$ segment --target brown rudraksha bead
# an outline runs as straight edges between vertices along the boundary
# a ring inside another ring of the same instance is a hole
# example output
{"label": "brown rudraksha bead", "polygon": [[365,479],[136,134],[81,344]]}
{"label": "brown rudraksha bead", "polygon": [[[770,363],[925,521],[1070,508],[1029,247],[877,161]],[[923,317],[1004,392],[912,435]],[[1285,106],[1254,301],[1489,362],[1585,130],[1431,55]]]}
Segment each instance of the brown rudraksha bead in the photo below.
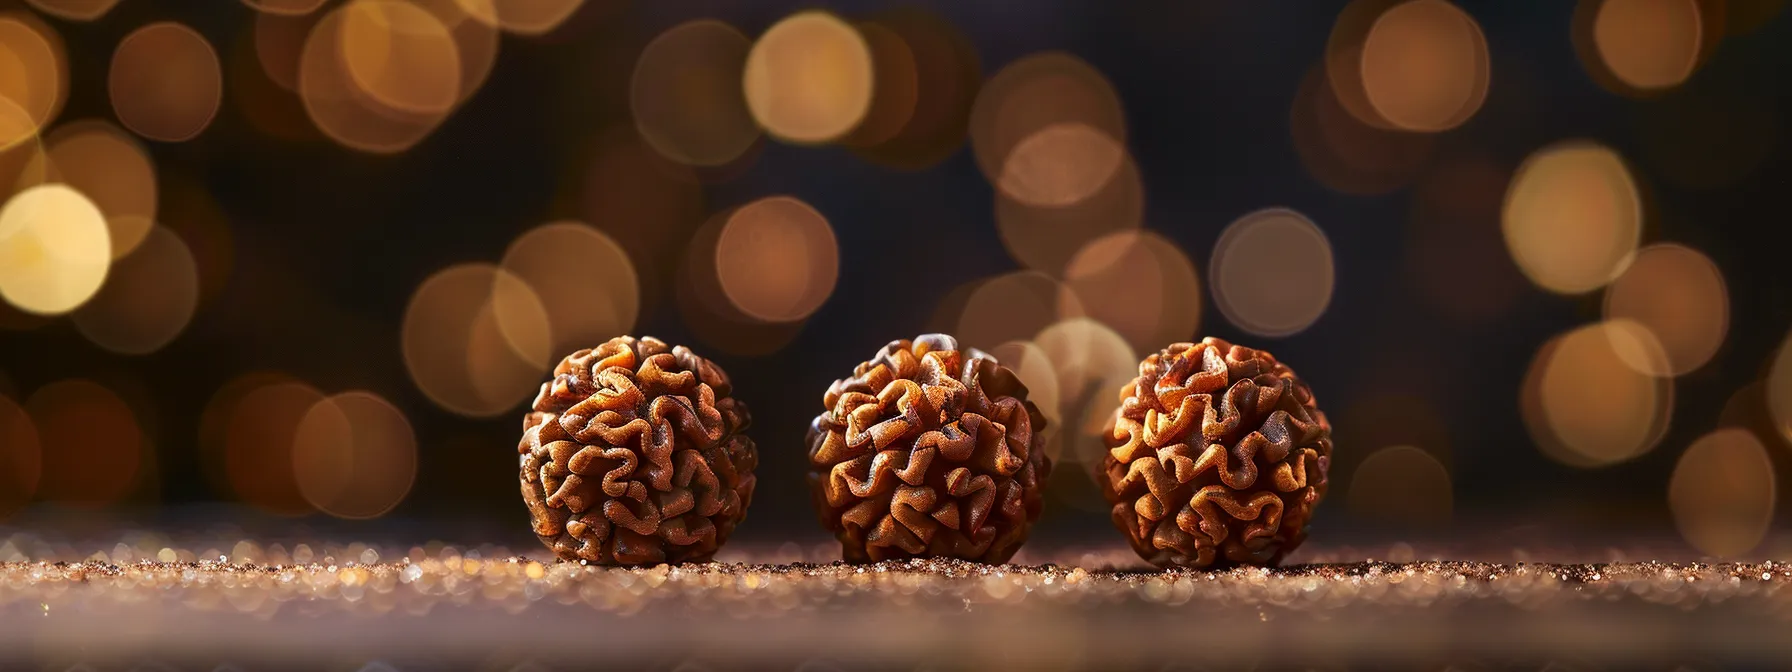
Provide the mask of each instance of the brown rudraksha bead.
{"label": "brown rudraksha bead", "polygon": [[730,380],[720,368],[682,346],[672,347],[657,339],[622,337],[570,355],[559,363],[525,417],[519,446],[522,494],[537,536],[561,558],[608,565],[630,565],[708,560],[745,516],[754,490],[757,453],[753,442],[742,433],[751,423],[746,405],[732,398]]}
{"label": "brown rudraksha bead", "polygon": [[1325,494],[1332,449],[1330,426],[1306,384],[1268,353],[1208,337],[1198,344],[1177,343],[1141,361],[1138,377],[1121,390],[1121,405],[1105,438],[1109,448],[1100,482],[1112,509],[1112,519],[1143,558],[1156,565],[1201,568],[1276,564],[1304,540],[1312,511]]}
{"label": "brown rudraksha bead", "polygon": [[873,359],[856,366],[852,377],[835,381],[824,395],[825,411],[814,419],[808,434],[811,488],[822,523],[841,540],[845,560],[856,562],[915,557],[943,557],[997,563],[1006,562],[1019,549],[1042,509],[1041,494],[1050,466],[1044,447],[1045,420],[1016,376],[987,353],[960,349],[951,336],[933,334],[890,343]]}

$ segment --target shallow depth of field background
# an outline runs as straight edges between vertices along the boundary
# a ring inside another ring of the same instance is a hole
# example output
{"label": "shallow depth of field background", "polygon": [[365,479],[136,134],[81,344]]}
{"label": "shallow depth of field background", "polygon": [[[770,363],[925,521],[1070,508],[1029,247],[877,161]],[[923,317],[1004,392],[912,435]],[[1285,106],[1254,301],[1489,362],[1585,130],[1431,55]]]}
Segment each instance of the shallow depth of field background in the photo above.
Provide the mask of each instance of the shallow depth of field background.
{"label": "shallow depth of field background", "polygon": [[520,414],[558,357],[622,333],[655,335],[719,361],[754,414],[761,486],[737,540],[819,539],[808,504],[803,436],[827,385],[893,339],[944,330],[1016,367],[1055,426],[1056,469],[1040,536],[1055,543],[1119,543],[1084,465],[1100,459],[1096,434],[1140,355],[1208,334],[1272,351],[1309,381],[1337,432],[1331,491],[1315,522],[1316,539],[1335,544],[1370,536],[1491,541],[1657,535],[1689,553],[1735,557],[1781,553],[1769,531],[1792,511],[1776,490],[1792,472],[1792,265],[1785,260],[1792,23],[1777,0],[1394,1],[672,2],[613,0],[0,0],[0,525],[178,525],[185,515],[277,528],[420,529],[461,542],[528,541],[515,473]]}

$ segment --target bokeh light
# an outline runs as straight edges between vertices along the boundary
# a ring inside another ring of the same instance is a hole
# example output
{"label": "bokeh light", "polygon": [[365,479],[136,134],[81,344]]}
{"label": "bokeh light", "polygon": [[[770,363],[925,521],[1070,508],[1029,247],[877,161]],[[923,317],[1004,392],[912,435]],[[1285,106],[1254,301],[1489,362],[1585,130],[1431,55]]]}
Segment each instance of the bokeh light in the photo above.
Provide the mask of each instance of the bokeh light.
{"label": "bokeh light", "polygon": [[869,44],[851,24],[828,12],[807,11],[789,16],[772,26],[754,43],[748,55],[742,80],[747,106],[753,117],[768,133],[783,140],[800,143],[821,143],[841,138],[860,124],[870,109],[874,89],[872,56]]}
{"label": "bokeh light", "polygon": [[1310,70],[1300,83],[1291,106],[1289,119],[1291,139],[1306,171],[1327,188],[1346,194],[1377,195],[1392,192],[1413,182],[1428,165],[1434,145],[1433,135],[1378,127],[1361,121],[1346,108],[1330,81],[1324,63]]}
{"label": "bokeh light", "polygon": [[1628,362],[1645,361],[1651,369],[1666,370],[1667,356],[1651,332],[1636,322],[1622,320],[1602,322],[1578,328],[1545,343],[1534,359],[1521,392],[1521,410],[1532,439],[1547,456],[1571,466],[1590,467],[1610,465],[1637,457],[1654,447],[1665,435],[1674,407],[1672,380],[1644,373]]}
{"label": "bokeh light", "polygon": [[[858,129],[842,140],[863,157],[880,164],[906,170],[920,170],[934,166],[955,153],[965,140],[971,110],[982,82],[982,67],[976,50],[958,27],[932,11],[916,6],[904,6],[872,17],[860,25],[873,52],[876,81],[870,110]],[[891,48],[884,41],[888,36],[899,40],[913,62],[914,91],[912,103],[906,100],[901,74],[887,75],[885,69],[900,68],[900,55],[890,55]],[[892,135],[884,136],[888,118],[902,116],[902,122]]]}
{"label": "bokeh light", "polygon": [[893,139],[915,117],[917,100],[921,94],[919,67],[916,54],[901,35],[881,23],[867,21],[854,24],[871,54],[873,90],[864,119],[840,142],[850,146],[874,146]]}
{"label": "bokeh light", "polygon": [[350,6],[342,6],[327,13],[313,26],[300,55],[298,91],[308,115],[321,132],[339,144],[363,152],[386,154],[395,153],[411,148],[430,134],[446,117],[446,111],[422,112],[408,111],[387,106],[358,88],[343,59],[347,42],[344,27],[351,19]]}
{"label": "bokeh light", "polygon": [[1055,365],[1064,426],[1060,435],[1065,439],[1064,456],[1066,460],[1093,468],[1100,465],[1104,448],[1100,438],[1119,403],[1119,391],[1138,374],[1139,356],[1122,335],[1097,321],[1087,318],[1074,318],[1056,323],[1042,330],[1033,340]]}
{"label": "bokeh light", "polygon": [[417,468],[417,447],[411,424],[401,411],[382,398],[369,392],[353,391],[324,398],[309,409],[298,424],[292,444],[293,473],[301,494],[316,509],[340,518],[367,519],[384,515],[405,498],[414,482]]}
{"label": "bokeh light", "polygon": [[463,104],[483,87],[496,63],[501,43],[501,34],[496,28],[480,20],[462,4],[462,0],[412,0],[414,4],[429,13],[448,31],[454,42],[460,68],[457,104]]}
{"label": "bokeh light", "polygon": [[1313,324],[1329,307],[1335,279],[1332,245],[1318,226],[1301,214],[1285,208],[1269,208],[1244,215],[1227,227],[1216,242],[1209,271],[1216,307],[1236,326],[1258,336],[1282,337],[1301,332]]}
{"label": "bokeh light", "polygon": [[1059,315],[1067,319],[1084,314],[1111,327],[1128,341],[1135,351],[1149,352],[1175,342],[1194,341],[1201,315],[1202,293],[1195,267],[1178,246],[1156,233],[1148,231],[1121,231],[1092,241],[1070,260],[1065,274],[1066,298],[1073,294],[1077,298],[1063,305]]}
{"label": "bokeh light", "polygon": [[237,405],[249,394],[261,388],[280,383],[294,382],[290,376],[272,371],[254,371],[233,377],[212,393],[198,417],[196,440],[199,465],[213,491],[221,496],[233,495],[236,490],[232,484],[226,469],[226,437]]}
{"label": "bokeh light", "polygon": [[236,238],[231,225],[221,207],[204,185],[190,178],[164,175],[161,186],[158,225],[166,227],[179,236],[193,255],[200,281],[200,305],[204,306],[217,300],[229,286],[236,261]]}
{"label": "bokeh light", "polygon": [[748,316],[769,322],[791,322],[807,318],[832,294],[839,272],[839,250],[833,230],[826,218],[806,203],[791,196],[773,196],[750,203],[733,211],[720,230],[715,253],[716,275],[723,291],[733,305]]}
{"label": "bokeh light", "polygon": [[1668,497],[1676,526],[1689,544],[1708,555],[1724,557],[1741,555],[1752,550],[1761,542],[1771,523],[1776,499],[1776,480],[1772,463],[1760,441],[1746,429],[1726,428],[1705,435],[1688,447],[1677,462],[1669,484]]}
{"label": "bokeh light", "polygon": [[145,439],[137,417],[129,405],[111,390],[89,380],[71,379],[45,385],[32,394],[25,405],[37,429],[43,453],[40,493],[45,499],[80,508],[98,508],[125,498],[137,486],[145,455]]}
{"label": "bokeh light", "polygon": [[1126,129],[1121,103],[1110,82],[1098,71],[1079,58],[1060,52],[1048,52],[1024,58],[1004,67],[983,86],[972,109],[969,132],[975,156],[986,177],[1007,197],[1031,206],[1067,208],[1098,193],[1114,176],[1126,159]]}
{"label": "bokeh light", "polygon": [[246,5],[260,12],[277,15],[292,16],[304,15],[314,12],[325,4],[327,0],[242,0]]}
{"label": "bokeh light", "polygon": [[1792,441],[1792,334],[1777,349],[1773,360],[1769,367],[1765,381],[1768,410],[1781,434],[1787,441]]}
{"label": "bokeh light", "polygon": [[24,311],[48,316],[69,312],[91,298],[104,282],[112,257],[106,221],[99,209],[79,192],[58,183],[24,189],[0,208],[0,298]]}
{"label": "bokeh light", "polygon": [[113,54],[108,75],[108,92],[114,111],[122,125],[145,138],[167,142],[185,141],[200,135],[215,117],[222,99],[222,71],[217,53],[202,35],[185,25],[173,22],[158,22],[139,28],[121,40]]}
{"label": "bokeh light", "polygon": [[446,268],[423,281],[410,299],[403,321],[402,350],[407,370],[418,388],[436,404],[454,413],[474,417],[497,416],[527,399],[537,390],[549,367],[551,330],[545,309],[528,284],[493,264],[469,263]]}
{"label": "bokeh light", "polygon": [[1430,308],[1450,318],[1469,323],[1486,323],[1500,318],[1513,308],[1527,284],[1505,249],[1498,215],[1511,173],[1488,158],[1470,155],[1443,160],[1416,185],[1411,199],[1406,234],[1406,286],[1415,291]]}
{"label": "bokeh light", "polygon": [[27,122],[0,111],[0,149],[5,149],[22,140],[47,128],[60,112],[67,95],[68,79],[67,58],[60,36],[49,26],[29,13],[0,11],[0,102],[9,102],[24,110]]}
{"label": "bokeh light", "polygon": [[106,217],[114,259],[130,254],[148,234],[155,220],[158,198],[158,185],[155,168],[147,152],[137,140],[110,123],[98,120],[83,120],[62,124],[48,136],[46,144],[49,161],[50,181],[65,183],[89,198]]}
{"label": "bokeh light", "polygon": [[398,0],[354,0],[342,8],[339,41],[340,59],[352,85],[380,105],[397,110],[419,114],[443,114],[460,101],[461,64],[458,44],[445,25],[434,15],[411,3]]}
{"label": "bokeh light", "polygon": [[1450,473],[1441,462],[1424,450],[1413,446],[1397,445],[1379,449],[1363,460],[1353,473],[1350,483],[1347,504],[1352,513],[1376,522],[1412,525],[1443,525],[1451,521],[1454,497]]}
{"label": "bokeh light", "polygon": [[801,330],[806,321],[772,322],[746,314],[737,307],[724,290],[718,274],[719,243],[722,230],[741,208],[730,208],[714,214],[698,228],[688,245],[677,273],[675,294],[678,310],[683,322],[701,342],[718,350],[738,355],[753,356],[769,354],[789,344]]}
{"label": "bokeh light", "polygon": [[546,308],[528,283],[500,268],[493,277],[489,299],[473,318],[466,347],[466,371],[477,399],[494,413],[510,408],[530,399],[560,354],[552,350],[552,327]]}
{"label": "bokeh light", "polygon": [[[1631,266],[1608,288],[1604,302],[1604,315],[1609,320],[1631,320],[1650,330],[1664,349],[1669,367],[1665,370],[1638,369],[1644,373],[1657,376],[1683,375],[1704,365],[1717,351],[1729,329],[1729,297],[1723,276],[1719,268],[1703,253],[1678,244],[1666,243],[1641,248]],[[1627,359],[1634,366],[1643,368],[1657,361]]]}
{"label": "bokeh light", "polygon": [[659,35],[645,47],[636,62],[630,82],[629,101],[635,124],[643,140],[668,159],[695,166],[722,166],[741,158],[760,137],[739,81],[752,46],[750,40],[734,27],[711,18],[683,23]]}
{"label": "bokeh light", "polygon": [[1519,267],[1537,286],[1562,294],[1580,294],[1600,288],[1617,278],[1633,259],[1641,234],[1643,211],[1638,190],[1624,161],[1609,148],[1583,141],[1569,141],[1537,150],[1519,167],[1510,184],[1502,210],[1502,228],[1508,249]]}
{"label": "bokeh light", "polygon": [[949,330],[962,345],[988,350],[1004,343],[1029,340],[1043,329],[1058,321],[1061,315],[1067,318],[1083,316],[1080,299],[1058,280],[1039,271],[1016,271],[978,282],[958,308]]}
{"label": "bokeh light", "polygon": [[1572,36],[1582,64],[1595,81],[1613,92],[1629,95],[1644,95],[1679,85],[1688,79],[1721,36],[1722,16],[1706,17],[1701,0],[1581,0],[1575,11]]}
{"label": "bokeh light", "polygon": [[1361,122],[1374,126],[1433,133],[1454,128],[1473,116],[1485,99],[1489,80],[1489,58],[1486,41],[1474,19],[1447,0],[1415,0],[1393,3],[1371,0],[1357,0],[1340,16],[1327,47],[1327,70],[1331,85],[1346,109]]}
{"label": "bokeh light", "polygon": [[119,0],[26,0],[26,2],[36,9],[47,14],[72,21],[92,21],[103,16],[118,4]]}
{"label": "bokeh light", "polygon": [[262,375],[230,382],[215,395],[212,404],[226,414],[222,432],[224,470],[232,491],[239,500],[264,511],[278,515],[295,516],[310,512],[311,508],[299,490],[294,471],[293,449],[297,428],[311,408],[324,399],[324,395],[310,385],[274,376]]}
{"label": "bokeh light", "polygon": [[552,329],[552,352],[561,355],[586,347],[593,347],[613,337],[630,333],[639,311],[640,293],[637,275],[626,251],[605,233],[579,222],[554,222],[529,230],[510,244],[500,265],[506,271],[528,284],[540,300]]}
{"label": "bokeh light", "polygon": [[466,13],[484,23],[511,33],[526,36],[537,36],[549,33],[565,22],[584,4],[585,0],[455,0]]}
{"label": "bokeh light", "polygon": [[1010,255],[1024,266],[1056,276],[1064,275],[1071,259],[1090,242],[1107,235],[1138,228],[1142,224],[1145,202],[1143,186],[1137,166],[1130,156],[1124,156],[1120,167],[1099,191],[1086,199],[1066,207],[1032,205],[1010,197],[997,190],[995,213],[998,231]]}
{"label": "bokeh light", "polygon": [[147,354],[160,349],[181,333],[193,316],[199,299],[199,277],[193,256],[180,237],[164,227],[153,227],[136,250],[114,263],[106,281],[94,297],[73,313],[71,318],[78,330],[93,343],[112,352],[135,355]]}
{"label": "bokeh light", "polygon": [[303,15],[297,16],[279,13],[266,12],[256,14],[252,31],[256,61],[267,79],[288,91],[298,92],[300,62],[302,53],[308,36],[320,17]]}
{"label": "bokeh light", "polygon": [[42,456],[36,428],[28,413],[0,391],[0,521],[30,502],[36,491],[41,474]]}
{"label": "bokeh light", "polygon": [[[1437,409],[1437,403],[1426,392],[1430,387],[1413,381],[1411,375],[1397,370],[1391,371],[1373,363],[1364,363],[1383,378],[1366,389],[1351,390],[1344,405],[1327,413],[1333,428],[1333,441],[1336,446],[1367,447],[1409,446],[1421,450],[1448,469],[1455,460],[1449,425]],[[1341,489],[1347,501],[1350,477],[1372,452],[1351,450],[1334,453],[1331,464],[1333,487]]]}

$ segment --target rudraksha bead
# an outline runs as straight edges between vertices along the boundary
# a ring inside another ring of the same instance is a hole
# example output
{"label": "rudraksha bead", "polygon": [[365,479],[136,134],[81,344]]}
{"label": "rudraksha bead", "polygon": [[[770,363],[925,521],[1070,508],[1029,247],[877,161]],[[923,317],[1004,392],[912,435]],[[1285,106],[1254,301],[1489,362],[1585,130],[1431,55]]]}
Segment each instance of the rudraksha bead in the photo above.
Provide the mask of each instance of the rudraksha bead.
{"label": "rudraksha bead", "polygon": [[525,416],[523,437],[519,445],[522,494],[537,536],[561,558],[608,565],[634,565],[710,559],[745,515],[754,490],[757,455],[753,442],[742,433],[751,422],[745,405],[731,397],[730,380],[720,368],[682,346],[672,347],[657,339],[622,337],[570,355],[560,362]]}
{"label": "rudraksha bead", "polygon": [[1109,447],[1100,481],[1112,509],[1112,520],[1142,557],[1156,565],[1201,568],[1276,564],[1304,540],[1311,514],[1325,493],[1332,448],[1330,426],[1307,385],[1271,354],[1210,337],[1199,343],[1177,343],[1141,361],[1138,377],[1121,390],[1121,406],[1105,439]]}
{"label": "rudraksha bead", "polygon": [[874,358],[855,367],[852,377],[835,381],[824,395],[825,411],[813,420],[808,436],[811,487],[822,524],[839,538],[846,560],[857,562],[916,557],[942,557],[998,563],[1007,561],[1018,550],[1041,511],[1041,494],[1050,465],[1042,445],[1045,420],[1016,376],[987,353],[960,349],[951,336],[933,334],[890,343]]}

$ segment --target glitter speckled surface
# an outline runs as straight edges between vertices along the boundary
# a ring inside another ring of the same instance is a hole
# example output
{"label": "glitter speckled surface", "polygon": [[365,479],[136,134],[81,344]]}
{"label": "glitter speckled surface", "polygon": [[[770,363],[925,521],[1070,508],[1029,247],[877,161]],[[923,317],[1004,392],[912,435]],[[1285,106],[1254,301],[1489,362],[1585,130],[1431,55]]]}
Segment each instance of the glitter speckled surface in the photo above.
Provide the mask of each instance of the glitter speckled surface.
{"label": "glitter speckled surface", "polygon": [[1583,564],[1448,562],[1345,562],[1214,572],[1098,569],[1131,566],[1119,550],[1068,552],[1039,564],[993,566],[951,561],[901,561],[859,566],[805,561],[796,546],[730,554],[779,563],[729,562],[630,569],[587,567],[491,547],[378,548],[361,544],[262,548],[249,542],[198,551],[121,544],[86,559],[27,557],[15,539],[0,549],[0,641],[0,657],[15,662],[178,660],[205,667],[266,661],[361,666],[374,659],[392,666],[478,663],[506,671],[524,663],[555,670],[596,659],[631,668],[731,669],[730,665],[821,665],[940,669],[1134,667],[1157,669],[1170,660],[1220,665],[1352,660],[1421,664],[1472,661],[1672,661],[1699,669],[1701,661],[1792,662],[1792,564],[1773,562],[1727,564],[1631,562]]}

